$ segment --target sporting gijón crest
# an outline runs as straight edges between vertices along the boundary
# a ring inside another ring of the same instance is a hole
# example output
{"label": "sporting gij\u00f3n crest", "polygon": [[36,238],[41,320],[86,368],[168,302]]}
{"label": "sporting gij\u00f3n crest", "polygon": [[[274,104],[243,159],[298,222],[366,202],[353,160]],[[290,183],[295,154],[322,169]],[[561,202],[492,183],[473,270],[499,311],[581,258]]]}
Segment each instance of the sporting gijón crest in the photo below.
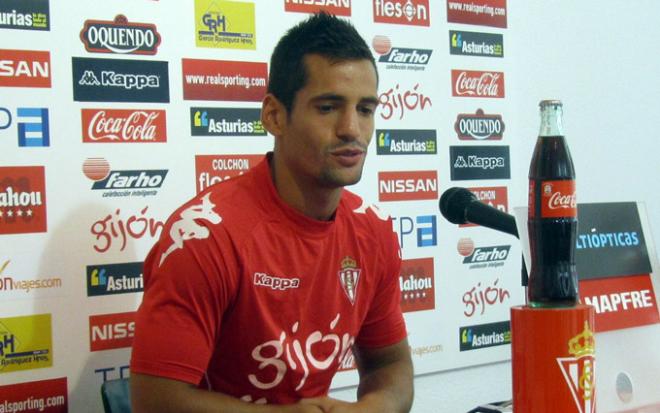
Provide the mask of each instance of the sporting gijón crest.
{"label": "sporting gij\u00f3n crest", "polygon": [[351,303],[354,304],[357,292],[358,283],[361,270],[357,266],[357,262],[353,258],[346,256],[341,263],[341,269],[338,273],[339,279],[343,289]]}

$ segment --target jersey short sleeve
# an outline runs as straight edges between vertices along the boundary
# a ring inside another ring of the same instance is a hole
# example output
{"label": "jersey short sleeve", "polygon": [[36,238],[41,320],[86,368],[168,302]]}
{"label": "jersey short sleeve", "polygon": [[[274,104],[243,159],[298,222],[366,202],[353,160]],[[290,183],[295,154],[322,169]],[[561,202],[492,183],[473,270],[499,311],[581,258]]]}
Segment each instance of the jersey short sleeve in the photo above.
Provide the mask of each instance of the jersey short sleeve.
{"label": "jersey short sleeve", "polygon": [[203,377],[215,347],[223,313],[230,303],[235,283],[234,257],[227,253],[223,254],[230,246],[217,244],[223,233],[216,231],[213,237],[202,240],[193,239],[185,241],[182,247],[174,250],[164,257],[163,253],[172,245],[171,239],[165,234],[154,247],[145,261],[145,290],[143,300],[136,317],[136,326],[131,363],[132,372],[174,379],[198,385]]}
{"label": "jersey short sleeve", "polygon": [[[405,338],[407,333],[400,305],[401,296],[399,284],[399,277],[401,266],[400,250],[397,237],[393,231],[385,229],[380,237],[383,241],[379,251],[380,255],[379,259],[382,264],[379,285],[374,296],[373,301],[356,340],[357,346],[370,347],[383,347],[397,343]],[[387,218],[387,228],[391,229],[391,219]]]}

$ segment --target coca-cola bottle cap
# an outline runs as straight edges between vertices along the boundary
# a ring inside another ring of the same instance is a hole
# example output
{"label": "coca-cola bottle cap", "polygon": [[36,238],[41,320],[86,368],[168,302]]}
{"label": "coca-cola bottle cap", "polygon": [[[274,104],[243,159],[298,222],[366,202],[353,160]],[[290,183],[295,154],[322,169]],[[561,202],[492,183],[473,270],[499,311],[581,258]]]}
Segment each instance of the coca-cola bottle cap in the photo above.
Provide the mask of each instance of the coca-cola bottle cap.
{"label": "coca-cola bottle cap", "polygon": [[540,108],[551,106],[562,107],[563,105],[561,101],[556,99],[548,99],[546,100],[541,100],[539,103],[539,107],[542,107]]}

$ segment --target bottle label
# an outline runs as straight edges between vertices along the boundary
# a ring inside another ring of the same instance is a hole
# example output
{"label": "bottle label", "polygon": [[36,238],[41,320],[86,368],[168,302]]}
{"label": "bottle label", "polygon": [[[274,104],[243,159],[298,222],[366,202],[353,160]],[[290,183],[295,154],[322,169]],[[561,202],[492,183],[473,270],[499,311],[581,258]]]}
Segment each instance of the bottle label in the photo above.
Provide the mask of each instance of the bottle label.
{"label": "bottle label", "polygon": [[554,180],[552,181],[542,181],[541,186],[541,218],[573,218],[577,217],[577,208],[575,186],[575,180]]}

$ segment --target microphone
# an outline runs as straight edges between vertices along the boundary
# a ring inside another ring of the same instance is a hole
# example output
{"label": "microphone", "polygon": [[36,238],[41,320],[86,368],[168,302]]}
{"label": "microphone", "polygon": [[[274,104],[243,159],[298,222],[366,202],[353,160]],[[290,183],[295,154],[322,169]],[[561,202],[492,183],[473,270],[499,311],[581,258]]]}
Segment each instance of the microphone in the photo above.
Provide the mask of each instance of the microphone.
{"label": "microphone", "polygon": [[473,223],[512,235],[518,238],[518,233],[514,217],[497,209],[479,201],[474,194],[465,188],[457,187],[452,187],[444,192],[439,201],[439,207],[442,214],[450,223],[458,224]]}

